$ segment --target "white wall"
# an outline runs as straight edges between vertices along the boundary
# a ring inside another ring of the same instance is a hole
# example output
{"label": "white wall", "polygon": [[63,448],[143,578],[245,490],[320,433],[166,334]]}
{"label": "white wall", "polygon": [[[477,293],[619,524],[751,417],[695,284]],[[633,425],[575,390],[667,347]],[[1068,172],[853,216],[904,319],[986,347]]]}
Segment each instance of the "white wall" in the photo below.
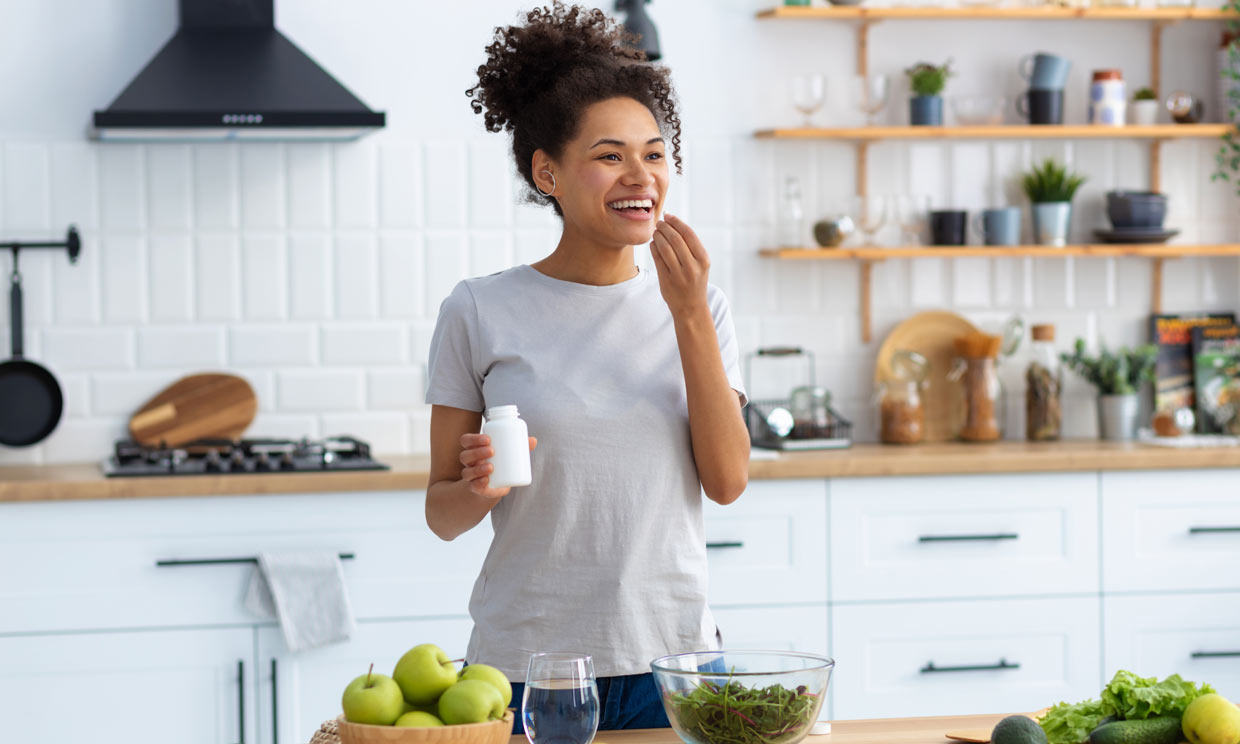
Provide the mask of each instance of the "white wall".
{"label": "white wall", "polygon": [[[59,236],[71,221],[84,231],[82,261],[70,268],[62,253],[24,252],[28,356],[49,365],[66,390],[67,414],[53,437],[33,448],[0,451],[0,463],[99,460],[123,432],[128,415],[163,386],[187,372],[226,368],[250,378],[262,401],[252,435],[320,435],[349,432],[371,439],[380,452],[426,451],[429,410],[421,404],[422,370],[438,304],[457,280],[538,259],[552,248],[558,233],[550,211],[516,204],[505,138],[485,133],[464,97],[494,26],[511,22],[527,3],[508,0],[449,3],[420,0],[279,0],[278,27],[391,122],[385,131],[349,144],[101,145],[84,139],[91,111],[106,106],[171,34],[176,24],[176,0],[0,0],[0,238]],[[683,106],[686,176],[675,181],[668,209],[689,219],[713,252],[713,280],[731,296],[743,351],[778,342],[803,344],[818,354],[819,382],[828,386],[863,440],[874,438],[869,399],[876,346],[895,323],[920,309],[948,307],[986,324],[1019,312],[1028,322],[1054,322],[1065,345],[1077,334],[1114,345],[1143,341],[1151,276],[1148,261],[1104,259],[996,259],[889,261],[874,269],[875,344],[860,344],[856,264],[790,265],[759,259],[755,249],[772,239],[777,187],[788,174],[802,178],[810,218],[854,187],[854,154],[850,144],[756,142],[752,130],[796,122],[784,92],[792,71],[815,68],[830,75],[830,102],[820,122],[857,123],[843,84],[856,62],[850,23],[755,21],[756,0],[657,0],[651,7]],[[1089,70],[1122,66],[1130,90],[1148,81],[1148,24],[1132,22],[882,22],[871,30],[871,67],[895,74],[917,60],[955,59],[948,94],[1017,93],[1016,60],[1025,53],[1044,50],[1066,53],[1074,62],[1067,109],[1069,120],[1083,121]],[[1100,195],[1110,186],[1143,187],[1147,149],[1134,143],[957,143],[872,146],[870,188],[876,193],[931,192],[939,205],[977,208],[1016,198],[1011,181],[1021,168],[1046,154],[1066,158],[1091,177],[1077,199],[1077,239],[1104,223]],[[1238,241],[1237,198],[1209,180],[1214,144],[1178,141],[1164,147],[1164,189],[1173,196],[1170,220],[1185,241]],[[1234,259],[1168,261],[1165,280],[1166,310],[1235,309],[1240,273]],[[1215,23],[1183,23],[1167,29],[1164,47],[1164,87],[1214,92]],[[1068,434],[1093,435],[1088,387],[1072,382]],[[796,371],[766,367],[754,393],[770,396],[792,385]],[[902,80],[884,116],[891,124],[907,120]],[[6,304],[0,341],[8,348]]]}

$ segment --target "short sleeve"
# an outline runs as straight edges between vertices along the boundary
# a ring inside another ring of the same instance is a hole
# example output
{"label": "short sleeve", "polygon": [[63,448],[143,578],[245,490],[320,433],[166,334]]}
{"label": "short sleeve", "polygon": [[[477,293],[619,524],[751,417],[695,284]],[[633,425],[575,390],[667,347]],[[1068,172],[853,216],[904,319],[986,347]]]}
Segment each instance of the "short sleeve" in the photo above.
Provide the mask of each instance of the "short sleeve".
{"label": "short sleeve", "polygon": [[444,405],[471,411],[482,411],[485,407],[480,374],[476,351],[479,347],[479,340],[477,309],[472,293],[465,282],[460,282],[441,304],[430,346],[427,369],[428,375],[426,402],[433,405]]}
{"label": "short sleeve", "polygon": [[738,393],[742,408],[748,403],[740,368],[738,343],[728,301],[723,292],[713,285],[710,285],[710,304],[722,361],[730,386]]}

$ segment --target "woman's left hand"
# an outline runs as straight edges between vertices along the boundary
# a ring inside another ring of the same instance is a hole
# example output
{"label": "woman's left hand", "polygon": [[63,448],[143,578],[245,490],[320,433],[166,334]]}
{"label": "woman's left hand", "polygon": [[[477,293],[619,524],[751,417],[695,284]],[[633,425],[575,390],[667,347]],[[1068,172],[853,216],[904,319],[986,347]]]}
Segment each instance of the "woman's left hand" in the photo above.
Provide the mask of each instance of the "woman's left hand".
{"label": "woman's left hand", "polygon": [[650,245],[658,276],[661,293],[673,316],[677,317],[707,306],[707,285],[709,270],[709,258],[702,242],[691,228],[680,218],[664,213],[664,219],[658,222]]}

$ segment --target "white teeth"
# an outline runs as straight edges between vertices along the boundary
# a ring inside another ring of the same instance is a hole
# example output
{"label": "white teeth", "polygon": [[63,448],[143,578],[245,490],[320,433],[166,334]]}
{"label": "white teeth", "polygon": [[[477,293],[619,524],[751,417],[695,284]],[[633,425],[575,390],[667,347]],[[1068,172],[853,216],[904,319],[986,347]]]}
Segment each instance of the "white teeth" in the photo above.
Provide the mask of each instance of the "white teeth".
{"label": "white teeth", "polygon": [[632,207],[653,208],[653,201],[646,199],[648,200],[629,200],[613,202],[608,205],[609,207],[619,209]]}

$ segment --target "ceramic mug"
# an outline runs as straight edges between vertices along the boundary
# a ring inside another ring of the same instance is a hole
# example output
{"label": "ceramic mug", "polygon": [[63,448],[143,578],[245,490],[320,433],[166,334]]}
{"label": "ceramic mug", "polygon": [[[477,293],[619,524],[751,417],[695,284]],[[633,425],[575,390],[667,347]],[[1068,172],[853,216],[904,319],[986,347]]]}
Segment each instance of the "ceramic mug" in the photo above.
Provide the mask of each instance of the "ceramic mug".
{"label": "ceramic mug", "polygon": [[1023,96],[1016,97],[1016,110],[1032,124],[1037,125],[1063,125],[1063,89],[1031,89]]}
{"label": "ceramic mug", "polygon": [[1030,88],[1039,89],[1063,89],[1066,85],[1071,62],[1068,59],[1047,53],[1038,53],[1033,55],[1026,55],[1020,60],[1019,71],[1022,77],[1030,83]]}
{"label": "ceramic mug", "polygon": [[1009,206],[1000,208],[986,209],[974,219],[974,229],[981,234],[984,244],[989,245],[1015,246],[1020,244],[1021,232],[1021,207]]}
{"label": "ceramic mug", "polygon": [[967,234],[967,212],[963,210],[931,210],[930,215],[931,241],[932,245],[965,245]]}

